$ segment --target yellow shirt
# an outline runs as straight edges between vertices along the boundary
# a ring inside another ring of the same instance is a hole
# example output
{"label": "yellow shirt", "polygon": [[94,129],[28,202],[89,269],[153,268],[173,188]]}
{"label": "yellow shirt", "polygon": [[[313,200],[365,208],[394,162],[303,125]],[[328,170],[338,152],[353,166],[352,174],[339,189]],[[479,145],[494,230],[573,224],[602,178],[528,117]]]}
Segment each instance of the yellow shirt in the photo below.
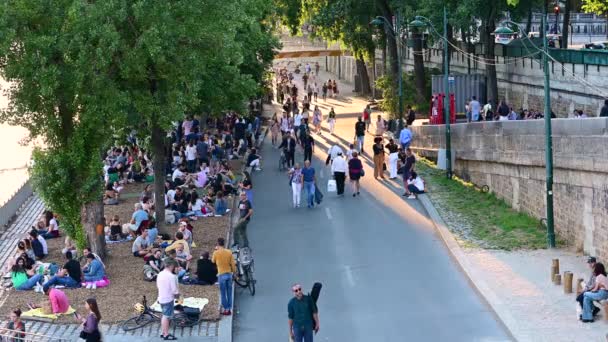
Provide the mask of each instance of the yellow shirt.
{"label": "yellow shirt", "polygon": [[177,240],[175,241],[169,246],[165,249],[165,252],[168,252],[172,250],[177,249],[180,245],[183,246],[184,252],[189,255],[191,255],[190,253],[190,249],[188,244],[187,241],[183,240]]}
{"label": "yellow shirt", "polygon": [[231,251],[225,248],[219,248],[218,250],[214,251],[212,257],[212,261],[216,264],[218,271],[218,275],[229,273],[234,273],[236,270],[236,264],[235,260]]}

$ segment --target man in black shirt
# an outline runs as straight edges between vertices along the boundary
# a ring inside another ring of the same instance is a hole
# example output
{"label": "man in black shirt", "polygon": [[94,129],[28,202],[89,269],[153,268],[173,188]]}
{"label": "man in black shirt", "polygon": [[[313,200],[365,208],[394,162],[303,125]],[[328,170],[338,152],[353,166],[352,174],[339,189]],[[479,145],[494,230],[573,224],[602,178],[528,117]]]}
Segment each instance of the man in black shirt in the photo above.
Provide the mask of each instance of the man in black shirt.
{"label": "man in black shirt", "polygon": [[601,107],[600,117],[608,117],[608,99],[606,99],[602,108]]}
{"label": "man in black shirt", "polygon": [[60,285],[69,288],[79,288],[81,285],[82,272],[80,266],[80,265],[77,261],[72,259],[72,255],[71,251],[67,251],[65,255],[67,261],[65,265],[63,266],[63,270],[59,272],[43,285],[44,292],[53,285]]}
{"label": "man in black shirt", "polygon": [[313,150],[314,152],[314,140],[310,134],[311,133],[307,131],[304,136],[302,140],[302,144],[304,149],[304,161],[308,160],[311,161]]}
{"label": "man in black shirt", "polygon": [[355,125],[355,136],[357,140],[358,146],[361,153],[362,155],[364,152],[364,140],[366,128],[366,125],[364,121],[363,123],[362,117],[359,117],[357,122]]}
{"label": "man in black shirt", "polygon": [[234,137],[237,142],[241,141],[240,140],[245,138],[245,132],[247,127],[244,119],[240,119],[235,123],[234,132]]}
{"label": "man in black shirt", "polygon": [[297,143],[295,139],[291,134],[290,132],[287,132],[284,139],[279,147],[283,149],[285,153],[288,167],[293,167],[294,163],[295,163],[295,150]]}
{"label": "man in black shirt", "polygon": [[397,172],[398,152],[399,146],[395,143],[393,139],[391,137],[388,144],[384,147],[388,150],[389,156],[388,160],[389,162],[389,179],[393,179],[397,177]]}
{"label": "man in black shirt", "polygon": [[250,219],[253,214],[252,203],[248,200],[245,192],[241,192],[240,196],[239,207],[240,217],[234,229],[235,241],[240,247],[248,247],[248,241],[246,229]]}
{"label": "man in black shirt", "polygon": [[257,149],[253,148],[247,158],[247,160],[246,165],[249,166],[254,167],[257,171],[261,171],[260,164],[261,158],[257,153]]}
{"label": "man in black shirt", "polygon": [[209,259],[209,252],[205,251],[197,262],[197,268],[196,272],[197,274],[198,284],[203,285],[214,285],[217,281],[217,268],[215,264]]}
{"label": "man in black shirt", "polygon": [[407,126],[411,126],[412,124],[415,120],[415,112],[409,104],[407,107],[408,112],[407,119]]}

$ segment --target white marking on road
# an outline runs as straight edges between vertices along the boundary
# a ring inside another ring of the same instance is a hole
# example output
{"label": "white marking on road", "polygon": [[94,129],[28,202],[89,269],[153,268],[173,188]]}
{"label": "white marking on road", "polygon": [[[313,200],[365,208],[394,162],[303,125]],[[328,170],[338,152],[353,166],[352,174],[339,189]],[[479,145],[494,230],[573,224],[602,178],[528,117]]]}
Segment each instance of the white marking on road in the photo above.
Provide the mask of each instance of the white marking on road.
{"label": "white marking on road", "polygon": [[350,286],[353,287],[355,286],[355,283],[351,267],[349,265],[345,265],[345,270],[346,278]]}
{"label": "white marking on road", "polygon": [[332,215],[329,208],[327,207],[325,207],[326,216],[327,216],[329,220],[332,220]]}

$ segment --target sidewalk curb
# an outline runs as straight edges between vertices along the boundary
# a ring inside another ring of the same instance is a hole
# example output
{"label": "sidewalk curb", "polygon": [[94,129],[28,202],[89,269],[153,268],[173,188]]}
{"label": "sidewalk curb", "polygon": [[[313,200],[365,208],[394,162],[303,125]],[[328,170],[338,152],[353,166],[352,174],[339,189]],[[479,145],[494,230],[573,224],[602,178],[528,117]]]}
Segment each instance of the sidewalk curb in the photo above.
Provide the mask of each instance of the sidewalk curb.
{"label": "sidewalk curb", "polygon": [[428,214],[429,217],[436,229],[444,244],[447,248],[451,256],[464,274],[474,290],[479,294],[481,299],[486,303],[499,322],[505,329],[512,339],[518,341],[523,341],[527,340],[516,321],[507,308],[506,308],[503,300],[499,298],[496,292],[492,290],[488,284],[478,276],[478,272],[473,268],[463,251],[446,224],[426,194],[422,194],[417,197]]}

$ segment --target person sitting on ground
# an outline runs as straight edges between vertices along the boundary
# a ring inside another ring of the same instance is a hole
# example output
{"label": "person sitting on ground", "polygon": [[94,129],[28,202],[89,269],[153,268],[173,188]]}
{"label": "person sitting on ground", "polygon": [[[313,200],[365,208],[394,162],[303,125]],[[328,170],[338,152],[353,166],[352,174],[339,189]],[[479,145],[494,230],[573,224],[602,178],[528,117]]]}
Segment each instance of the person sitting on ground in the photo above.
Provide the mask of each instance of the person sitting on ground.
{"label": "person sitting on ground", "polygon": [[147,221],[149,220],[149,216],[147,212],[143,210],[143,207],[141,203],[135,203],[135,212],[133,213],[131,221],[129,227],[130,232],[132,236],[135,236],[136,232],[141,229],[140,228],[142,222]]}
{"label": "person sitting on ground", "polygon": [[593,272],[595,276],[595,286],[588,291],[584,292],[583,297],[583,314],[579,317],[583,323],[589,323],[594,321],[593,316],[593,308],[595,308],[594,301],[599,301],[603,300],[608,299],[608,280],[604,266],[602,263],[596,263]]}
{"label": "person sitting on ground", "polygon": [[77,261],[72,259],[72,253],[68,251],[65,255],[67,261],[61,270],[54,276],[50,280],[43,284],[43,287],[45,290],[54,285],[59,285],[63,286],[67,288],[78,288],[81,286],[82,274],[81,270],[80,265]]}
{"label": "person sitting on ground", "polygon": [[246,164],[248,166],[255,168],[256,171],[260,171],[262,170],[260,166],[261,158],[257,153],[257,150],[254,148],[252,148],[251,151],[248,156]]}
{"label": "person sitting on ground", "polygon": [[147,184],[142,192],[140,196],[140,200],[143,201],[144,198],[153,198],[154,195],[153,186],[152,184]]}
{"label": "person sitting on ground", "polygon": [[411,171],[410,177],[408,181],[407,192],[409,200],[410,199],[416,199],[416,195],[424,193],[424,182],[421,177],[419,177],[415,171]]}
{"label": "person sitting on ground", "polygon": [[32,309],[42,308],[42,313],[47,315],[54,314],[62,314],[68,312],[70,305],[68,298],[63,291],[55,288],[44,288],[44,294],[48,296],[48,300],[40,304],[41,305],[28,304],[29,308]]}
{"label": "person sitting on ground", "polygon": [[59,230],[58,223],[54,216],[53,211],[47,210],[44,214],[44,220],[45,226],[44,230],[38,230],[39,235],[40,235],[45,239],[50,239],[59,237]]}
{"label": "person sitting on ground", "polygon": [[187,183],[188,175],[186,172],[186,167],[184,164],[180,164],[174,171],[172,175],[172,179],[173,183],[177,186],[181,186],[186,184]]}
{"label": "person sitting on ground", "polygon": [[183,236],[183,239],[187,241],[189,247],[192,245],[193,239],[192,233],[190,229],[188,229],[188,222],[186,221],[181,221],[178,228],[178,232],[181,232]]}
{"label": "person sitting on ground", "polygon": [[217,281],[217,266],[210,260],[210,256],[209,252],[205,251],[197,261],[197,268],[196,272],[197,276],[198,284],[203,285],[214,285]]}
{"label": "person sitting on ground", "polygon": [[151,246],[149,245],[148,238],[148,229],[144,228],[142,231],[141,235],[136,238],[132,246],[132,252],[135,257],[144,257],[150,254],[150,250]]}
{"label": "person sitting on ground", "polygon": [[148,245],[152,247],[157,242],[158,236],[158,232],[157,223],[155,219],[151,219],[149,222],[147,229],[148,231],[148,236],[147,241],[148,239]]}
{"label": "person sitting on ground", "polygon": [[36,274],[35,268],[31,267],[27,268],[25,259],[21,258],[18,258],[16,264],[12,268],[11,273],[11,277],[13,288],[18,291],[23,291],[30,290],[39,285],[40,287],[39,282],[43,279],[41,274]]}
{"label": "person sitting on ground", "polygon": [[[582,288],[581,292],[577,294],[576,300],[580,306],[580,310],[583,310],[583,305],[584,293],[591,290],[595,287],[596,277],[594,271],[595,266],[597,262],[596,257],[589,256],[587,259],[587,264],[591,271],[590,276],[587,282],[581,282],[581,286]],[[592,309],[592,316],[596,316],[600,309],[594,305]]]}
{"label": "person sitting on ground", "polygon": [[[90,253],[94,258],[101,263],[105,270],[106,267],[102,259],[96,253],[92,252],[91,248],[89,247],[85,247],[83,250],[83,255],[86,259]],[[74,257],[74,254],[73,255]]]}
{"label": "person sitting on ground", "polygon": [[206,163],[202,163],[200,166],[199,171],[196,175],[196,178],[194,184],[197,188],[203,188],[206,186],[208,179],[209,168],[207,167]]}
{"label": "person sitting on ground", "polygon": [[153,254],[149,256],[147,262],[144,266],[144,276],[146,280],[151,281],[155,280],[157,276],[162,270],[164,268],[164,264],[162,258],[162,252],[160,249],[156,249]]}
{"label": "person sitting on ground", "polygon": [[37,260],[43,260],[46,255],[46,253],[44,253],[44,247],[41,242],[38,238],[39,236],[37,231],[36,230],[32,230],[29,234],[29,238],[32,245],[32,248],[34,253]]}
{"label": "person sitting on ground", "polygon": [[66,235],[64,242],[64,248],[62,249],[62,253],[65,257],[65,254],[69,251],[71,252],[73,257],[75,257],[77,254],[77,250],[75,245],[73,241],[70,237]]}
{"label": "person sitting on ground", "polygon": [[31,240],[27,239],[23,239],[25,240],[21,241],[23,246],[21,249],[18,243],[18,249],[20,249],[21,252],[25,254],[26,255],[20,256],[25,258],[27,263],[30,265],[32,265],[35,263],[36,257],[32,248],[32,245]]}
{"label": "person sitting on ground", "polygon": [[224,198],[224,194],[221,190],[216,193],[215,204],[215,215],[217,216],[221,216],[229,212],[230,210],[231,209],[227,208],[227,203],[225,199]]}
{"label": "person sitting on ground", "polygon": [[95,282],[101,280],[105,277],[105,267],[100,261],[96,259],[94,253],[90,253],[86,255],[87,262],[83,269],[84,277],[84,282]]}
{"label": "person sitting on ground", "polygon": [[179,245],[181,246],[177,246],[176,250],[175,259],[183,269],[188,270],[190,267],[190,262],[192,258],[192,256],[188,253],[186,253],[183,245]]}
{"label": "person sitting on ground", "polygon": [[120,240],[124,237],[122,233],[122,224],[121,224],[119,215],[114,215],[114,216],[111,222],[110,220],[109,227],[109,234],[110,240],[115,241]]}
{"label": "person sitting on ground", "polygon": [[26,341],[25,330],[25,325],[21,319],[22,310],[17,309],[12,311],[10,315],[9,320],[4,328],[0,330],[0,335],[9,339],[7,341],[15,342],[19,342]]}
{"label": "person sitting on ground", "polygon": [[106,205],[115,205],[119,204],[118,194],[114,189],[113,184],[109,182],[106,184],[106,188],[103,197],[103,203]]}
{"label": "person sitting on ground", "polygon": [[191,254],[188,242],[184,239],[184,236],[182,232],[178,231],[175,235],[175,241],[169,246],[165,249],[166,254],[167,253],[173,250],[176,250],[180,245],[183,246],[184,250],[187,254]]}

